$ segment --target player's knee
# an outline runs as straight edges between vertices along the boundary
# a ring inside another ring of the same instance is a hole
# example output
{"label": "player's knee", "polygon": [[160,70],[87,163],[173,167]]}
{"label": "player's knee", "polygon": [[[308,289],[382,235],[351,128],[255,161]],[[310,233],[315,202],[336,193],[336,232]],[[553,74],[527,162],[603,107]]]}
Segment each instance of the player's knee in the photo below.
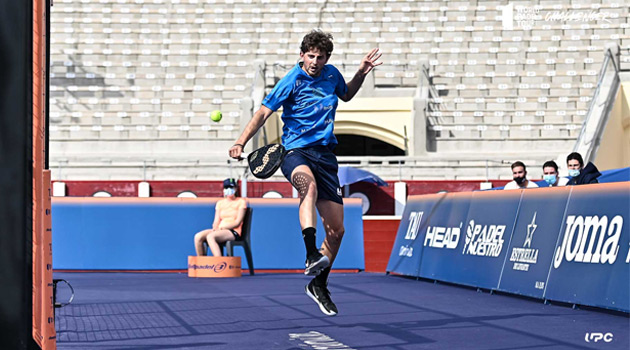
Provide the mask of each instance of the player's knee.
{"label": "player's knee", "polygon": [[212,242],[216,241],[216,236],[214,231],[212,232],[207,235],[205,240],[209,243]]}
{"label": "player's knee", "polygon": [[202,242],[205,238],[205,232],[201,231],[203,232],[197,232],[199,233],[195,234],[194,239],[195,242]]}
{"label": "player's knee", "polygon": [[308,186],[307,196],[314,197],[312,198],[317,198],[317,187],[315,183],[316,182],[310,182]]}
{"label": "player's knee", "polygon": [[329,233],[329,237],[331,241],[331,244],[339,244],[341,241],[343,237],[345,232],[345,229],[342,224],[341,226],[331,229]]}

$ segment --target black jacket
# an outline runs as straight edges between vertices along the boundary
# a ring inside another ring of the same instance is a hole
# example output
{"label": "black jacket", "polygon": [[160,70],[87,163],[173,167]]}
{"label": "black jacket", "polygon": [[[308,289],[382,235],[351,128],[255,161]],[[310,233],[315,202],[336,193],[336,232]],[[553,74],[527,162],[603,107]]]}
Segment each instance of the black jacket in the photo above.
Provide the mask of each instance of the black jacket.
{"label": "black jacket", "polygon": [[579,175],[570,179],[567,185],[580,185],[585,184],[598,183],[597,179],[601,174],[593,163],[590,162],[581,170]]}

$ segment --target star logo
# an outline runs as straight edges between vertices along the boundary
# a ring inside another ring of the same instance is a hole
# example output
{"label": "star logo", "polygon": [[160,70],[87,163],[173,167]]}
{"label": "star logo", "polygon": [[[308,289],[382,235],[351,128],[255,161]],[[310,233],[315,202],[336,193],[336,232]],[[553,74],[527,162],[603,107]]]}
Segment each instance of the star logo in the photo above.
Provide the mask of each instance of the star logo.
{"label": "star logo", "polygon": [[535,212],[532,221],[528,226],[527,224],[527,235],[524,243],[524,247],[528,247],[531,248],[531,244],[533,237],[533,235],[537,227],[536,223],[535,223],[537,212]]}

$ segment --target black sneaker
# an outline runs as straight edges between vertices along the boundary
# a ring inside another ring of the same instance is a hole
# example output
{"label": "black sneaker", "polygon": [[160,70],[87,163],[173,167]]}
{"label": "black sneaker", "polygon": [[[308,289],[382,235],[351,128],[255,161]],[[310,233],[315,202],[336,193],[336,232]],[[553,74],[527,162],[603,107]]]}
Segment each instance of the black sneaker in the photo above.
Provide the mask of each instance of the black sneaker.
{"label": "black sneaker", "polygon": [[305,269],[304,274],[307,275],[315,276],[320,274],[322,270],[326,268],[330,265],[330,261],[328,257],[324,255],[319,252],[317,252],[307,257],[305,265]]}
{"label": "black sneaker", "polygon": [[312,280],[305,288],[306,294],[318,304],[320,309],[324,314],[329,316],[333,316],[337,315],[338,311],[336,306],[333,302],[330,297],[330,293],[326,286],[317,284]]}

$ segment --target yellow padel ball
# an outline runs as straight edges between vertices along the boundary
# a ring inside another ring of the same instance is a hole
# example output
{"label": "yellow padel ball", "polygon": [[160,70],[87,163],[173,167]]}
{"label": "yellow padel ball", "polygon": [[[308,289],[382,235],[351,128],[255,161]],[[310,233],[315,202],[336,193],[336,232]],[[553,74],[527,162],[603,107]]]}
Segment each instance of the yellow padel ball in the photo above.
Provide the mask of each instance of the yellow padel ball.
{"label": "yellow padel ball", "polygon": [[211,119],[216,122],[219,122],[222,118],[222,112],[220,110],[216,110],[211,113]]}

